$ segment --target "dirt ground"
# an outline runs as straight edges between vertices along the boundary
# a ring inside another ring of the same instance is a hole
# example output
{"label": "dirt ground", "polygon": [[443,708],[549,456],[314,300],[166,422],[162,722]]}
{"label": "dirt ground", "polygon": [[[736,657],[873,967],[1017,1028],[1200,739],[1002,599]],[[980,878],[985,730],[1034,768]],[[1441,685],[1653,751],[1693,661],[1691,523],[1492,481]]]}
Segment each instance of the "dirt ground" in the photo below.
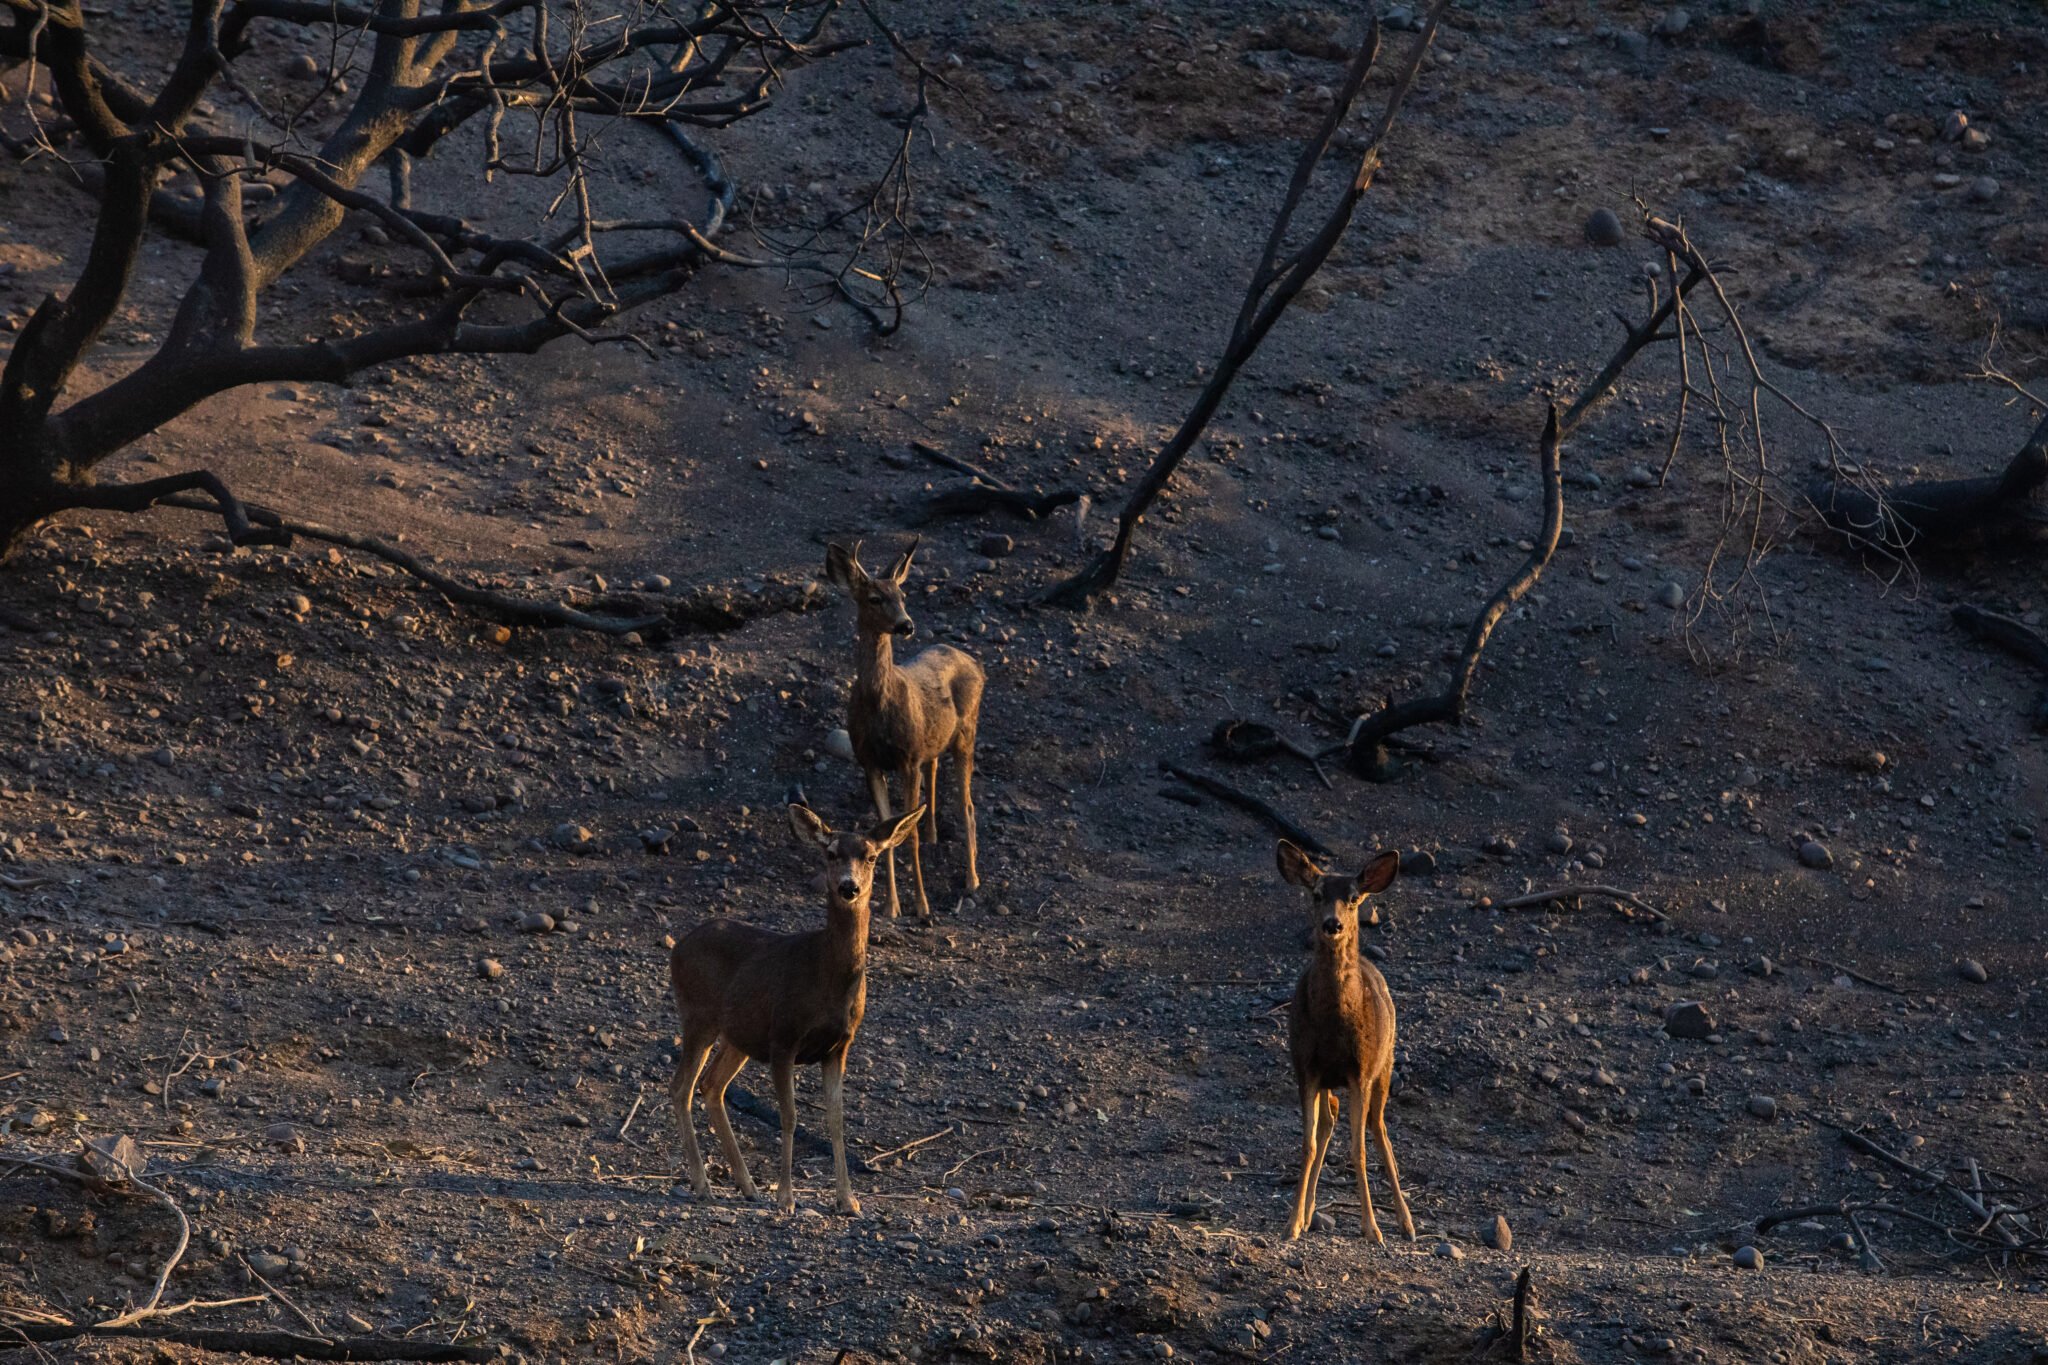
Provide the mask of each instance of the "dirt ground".
{"label": "dirt ground", "polygon": [[[1082,558],[1074,517],[919,521],[930,442],[1026,486],[1086,488],[1089,544],[1200,384],[1340,51],[1338,17],[1273,3],[905,3],[896,20],[948,73],[920,176],[937,283],[889,340],[761,275],[718,273],[639,319],[657,354],[561,343],[532,358],[411,362],[342,390],[293,384],[220,398],[146,442],[116,475],[209,465],[250,497],[390,536],[504,588],[542,593],[664,576],[676,591],[810,581],[830,539],[865,538],[870,562],[922,531],[911,604],[921,636],[968,648],[989,671],[977,784],[984,889],[959,905],[960,844],[927,850],[934,919],[878,920],[847,1105],[862,1217],[832,1216],[829,1161],[803,1146],[796,1216],[676,1184],[665,944],[707,915],[808,927],[823,911],[782,812],[793,783],[835,824],[864,818],[860,775],[826,750],[852,672],[852,612],[833,590],[737,630],[638,643],[489,627],[382,566],[313,546],[235,552],[195,513],[57,524],[0,573],[0,599],[43,629],[0,633],[0,872],[31,889],[0,891],[0,1107],[10,1149],[63,1154],[83,1135],[132,1134],[194,1223],[174,1297],[239,1297],[264,1265],[279,1302],[196,1312],[195,1324],[481,1340],[536,1358],[753,1361],[1481,1360],[1517,1270],[1530,1266],[1548,1361],[2048,1361],[2048,1274],[1959,1253],[1909,1216],[1868,1215],[1874,1274],[1827,1216],[1756,1233],[1759,1215],[1853,1196],[1974,1222],[1839,1139],[1841,1127],[2022,1204],[2048,1198],[2048,898],[2042,891],[2048,762],[2028,723],[2039,679],[1954,632],[1946,608],[1970,600],[2034,620],[2047,608],[2038,558],[2004,551],[1890,581],[1794,525],[1759,570],[1762,596],[1686,631],[1662,593],[1698,582],[1721,495],[1714,456],[1689,442],[1667,488],[1631,484],[1669,440],[1675,363],[1652,353],[1566,451],[1568,547],[1495,639],[1467,728],[1425,736],[1436,757],[1382,786],[1284,761],[1233,768],[1204,748],[1218,720],[1252,717],[1321,746],[1360,708],[1436,687],[1473,611],[1534,534],[1541,405],[1597,369],[1640,300],[1646,246],[1588,246],[1586,215],[1641,195],[1725,262],[1766,364],[1880,480],[1981,474],[2003,464],[2039,415],[1976,370],[1996,303],[2016,375],[2048,346],[2048,18],[2027,3],[1699,4],[1460,4],[1339,257],[1275,333],[1142,536],[1128,579],[1089,616],[1026,606]],[[1279,1006],[1305,961],[1301,894],[1278,883],[1269,829],[1162,776],[1162,757],[1210,771],[1274,802],[1357,863],[1380,847],[1417,853],[1368,935],[1401,1013],[1391,1132],[1422,1239],[1368,1244],[1341,1160],[1322,1181],[1334,1228],[1284,1240],[1300,1131]],[[175,1230],[162,1208],[0,1171],[0,1304],[84,1317],[144,1295]],[[727,135],[731,168],[791,222],[841,203],[885,159],[902,74],[878,51],[796,74],[784,107]],[[0,315],[18,320],[82,260],[81,197],[36,167],[0,169]],[[279,327],[352,326],[349,263],[398,257],[349,226],[317,259]],[[156,246],[103,378],[153,344],[191,255]],[[1625,887],[1668,916],[1479,905],[1571,880]],[[49,1349],[61,1360],[220,1360],[185,1348],[109,1341]],[[1811,430],[1775,417],[1775,459],[1793,485],[1824,452]],[[1664,1011],[1691,999],[1713,1015],[1711,1038],[1670,1037]],[[757,1180],[773,1168],[773,1128],[738,1119]],[[823,1133],[814,1073],[799,1081],[806,1133]],[[1989,144],[1938,141],[1957,108]],[[142,58],[160,31],[138,24],[117,55]]]}

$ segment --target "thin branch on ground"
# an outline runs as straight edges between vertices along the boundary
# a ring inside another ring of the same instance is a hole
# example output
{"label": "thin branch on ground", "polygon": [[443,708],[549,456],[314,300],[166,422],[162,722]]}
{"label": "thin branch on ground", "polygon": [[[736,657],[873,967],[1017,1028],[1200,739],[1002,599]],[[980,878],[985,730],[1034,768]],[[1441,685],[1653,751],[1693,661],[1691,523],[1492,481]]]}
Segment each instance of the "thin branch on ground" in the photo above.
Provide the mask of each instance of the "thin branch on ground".
{"label": "thin branch on ground", "polygon": [[1301,825],[1263,800],[1214,777],[1163,759],[1160,764],[1162,770],[1197,790],[1251,813],[1303,848],[1325,856],[1334,856],[1333,850]]}
{"label": "thin branch on ground", "polygon": [[1650,904],[1636,893],[1606,884],[1580,884],[1574,883],[1530,893],[1492,904],[1489,908],[1506,911],[1554,904],[1562,908],[1575,908],[1578,901],[1588,896],[1605,897],[1635,908],[1658,922],[1666,922],[1671,917]]}

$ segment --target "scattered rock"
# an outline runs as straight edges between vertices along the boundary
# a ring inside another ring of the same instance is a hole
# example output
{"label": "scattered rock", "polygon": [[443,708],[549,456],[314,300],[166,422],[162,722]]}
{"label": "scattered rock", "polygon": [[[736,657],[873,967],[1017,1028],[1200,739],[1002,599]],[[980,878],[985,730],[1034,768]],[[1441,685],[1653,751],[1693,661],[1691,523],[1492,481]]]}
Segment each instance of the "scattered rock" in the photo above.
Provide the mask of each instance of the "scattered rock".
{"label": "scattered rock", "polygon": [[573,822],[565,822],[556,826],[552,836],[553,841],[558,848],[571,852],[580,852],[588,849],[594,841],[594,837],[589,830]]}
{"label": "scattered rock", "polygon": [[1007,557],[1015,551],[1015,540],[1007,534],[992,533],[982,537],[976,546],[978,551],[984,558],[995,559]]}
{"label": "scattered rock", "polygon": [[1691,17],[1688,11],[1682,8],[1673,8],[1665,13],[1659,20],[1656,26],[1656,32],[1661,36],[1672,38],[1684,33],[1690,27]]}
{"label": "scattered rock", "polygon": [[321,74],[319,64],[312,55],[303,53],[294,57],[286,66],[286,75],[292,80],[313,80]]}
{"label": "scattered rock", "polygon": [[1981,176],[1972,181],[1968,193],[1970,200],[1977,203],[1987,204],[1997,199],[2001,191],[2000,181],[1990,176]]}
{"label": "scattered rock", "polygon": [[266,1278],[281,1276],[291,1270],[291,1262],[288,1257],[275,1253],[260,1251],[253,1251],[246,1254],[247,1263],[254,1272]]}
{"label": "scattered rock", "polygon": [[1645,465],[1635,465],[1628,470],[1625,477],[1626,484],[1633,488],[1649,488],[1657,483],[1657,475]]}
{"label": "scattered rock", "polygon": [[828,753],[847,762],[857,762],[849,733],[846,729],[840,728],[829,732],[825,738],[824,747]]}
{"label": "scattered rock", "polygon": [[1960,141],[1969,125],[1969,119],[1962,110],[1952,110],[1945,120],[1939,134],[1941,141],[1952,143]]}
{"label": "scattered rock", "polygon": [[1745,1245],[1734,1251],[1733,1262],[1736,1267],[1747,1270],[1757,1270],[1762,1268],[1764,1261],[1763,1254],[1754,1245]]}
{"label": "scattered rock", "polygon": [[1835,861],[1830,850],[1818,841],[1809,839],[1801,843],[1798,851],[1799,861],[1806,867],[1819,870],[1831,869]]}
{"label": "scattered rock", "polygon": [[1617,49],[1626,57],[1635,61],[1643,61],[1650,55],[1650,38],[1641,31],[1632,29],[1623,29],[1616,34],[1614,39]]}
{"label": "scattered rock", "polygon": [[1574,845],[1572,838],[1568,833],[1562,830],[1555,830],[1546,838],[1545,847],[1550,854],[1561,856],[1569,853]]}
{"label": "scattered rock", "polygon": [[539,934],[551,932],[556,928],[556,921],[550,914],[538,911],[530,911],[520,916],[519,929],[524,933]]}
{"label": "scattered rock", "polygon": [[1716,1033],[1715,1023],[1703,1002],[1694,1000],[1677,1002],[1666,1009],[1663,1026],[1665,1033],[1672,1038],[1689,1041],[1704,1041]]}
{"label": "scattered rock", "polygon": [[1334,1232],[1336,1227],[1334,1218],[1326,1212],[1318,1210],[1312,1217],[1312,1227],[1319,1232]]}
{"label": "scattered rock", "polygon": [[478,971],[481,978],[488,981],[496,981],[503,977],[505,970],[501,962],[492,958],[484,958],[479,962]]}
{"label": "scattered rock", "polygon": [[1659,605],[1669,609],[1677,609],[1684,605],[1686,595],[1683,586],[1676,581],[1668,581],[1657,591],[1656,600]]}
{"label": "scattered rock", "polygon": [[1504,1215],[1497,1214],[1490,1227],[1483,1232],[1482,1239],[1488,1247],[1503,1252],[1511,1251],[1513,1244],[1513,1235],[1509,1224]]}
{"label": "scattered rock", "polygon": [[663,826],[640,830],[638,836],[643,848],[649,855],[664,856],[671,852],[671,845],[678,832],[674,829]]}
{"label": "scattered rock", "polygon": [[1418,849],[1405,852],[1401,855],[1400,868],[1400,875],[1404,877],[1425,877],[1433,874],[1437,868],[1437,859],[1431,851]]}
{"label": "scattered rock", "polygon": [[176,753],[170,747],[160,747],[150,754],[150,760],[159,766],[167,769],[175,766],[177,761]]}
{"label": "scattered rock", "polygon": [[1433,1250],[1433,1254],[1440,1258],[1456,1261],[1465,1259],[1465,1254],[1461,1248],[1449,1241],[1438,1241]]}
{"label": "scattered rock", "polygon": [[1624,230],[1619,216],[1612,210],[1604,207],[1595,210],[1585,221],[1584,232],[1587,242],[1600,247],[1618,247],[1624,239]]}
{"label": "scattered rock", "polygon": [[1957,974],[1963,980],[1976,984],[1985,984],[1990,980],[1987,968],[1978,960],[1971,958],[1962,958],[1957,964]]}
{"label": "scattered rock", "polygon": [[1746,1107],[1749,1113],[1757,1118],[1769,1121],[1776,1118],[1778,1110],[1777,1102],[1772,1096],[1765,1094],[1754,1094],[1749,1097],[1746,1103]]}

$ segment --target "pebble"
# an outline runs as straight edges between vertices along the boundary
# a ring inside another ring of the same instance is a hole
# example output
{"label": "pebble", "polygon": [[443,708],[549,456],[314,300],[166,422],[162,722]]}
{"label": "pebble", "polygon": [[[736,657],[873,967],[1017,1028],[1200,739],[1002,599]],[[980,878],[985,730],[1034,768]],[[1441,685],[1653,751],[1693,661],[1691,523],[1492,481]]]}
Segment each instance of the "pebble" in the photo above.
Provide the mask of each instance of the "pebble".
{"label": "pebble", "polygon": [[480,977],[485,980],[494,981],[503,977],[505,969],[500,961],[490,958],[484,958],[479,963],[478,969]]}
{"label": "pebble", "polygon": [[1512,855],[1516,849],[1515,841],[1510,837],[1505,835],[1497,835],[1485,845],[1485,852],[1492,856],[1504,858]]}
{"label": "pebble", "polygon": [[1650,43],[1647,35],[1639,31],[1631,29],[1624,29],[1616,34],[1614,42],[1623,55],[1633,60],[1640,61],[1648,57],[1650,50]]}
{"label": "pebble", "polygon": [[1619,216],[1612,210],[1604,207],[1595,210],[1585,221],[1584,232],[1587,242],[1600,247],[1618,247],[1624,239],[1624,230]]}
{"label": "pebble", "polygon": [[1963,980],[1977,984],[1985,984],[1990,980],[1987,968],[1978,960],[1971,958],[1964,958],[1957,963],[1957,973]]}
{"label": "pebble", "polygon": [[672,843],[678,831],[668,827],[654,827],[640,831],[638,836],[645,851],[651,855],[665,855],[670,852]]}
{"label": "pebble", "polygon": [[1513,1244],[1513,1235],[1509,1224],[1504,1215],[1497,1214],[1491,1226],[1484,1231],[1482,1239],[1489,1247],[1502,1252],[1511,1251]]}
{"label": "pebble", "polygon": [[291,1269],[291,1263],[288,1257],[274,1253],[257,1251],[247,1254],[248,1265],[257,1273],[267,1278],[282,1275]]}
{"label": "pebble", "polygon": [[667,593],[672,587],[672,580],[665,575],[655,574],[644,577],[640,582],[640,589],[648,592]]}
{"label": "pebble", "polygon": [[1645,465],[1635,465],[1626,472],[1625,480],[1629,487],[1646,488],[1656,485],[1657,475]]}
{"label": "pebble", "polygon": [[1675,581],[1668,581],[1657,592],[1656,599],[1659,605],[1671,609],[1676,609],[1684,605],[1685,593],[1683,586]]}
{"label": "pebble", "polygon": [[1676,37],[1689,29],[1691,17],[1688,11],[1682,8],[1673,8],[1662,16],[1655,27],[1658,34],[1667,37]]}
{"label": "pebble", "polygon": [[1006,557],[1015,551],[1015,541],[1010,535],[993,533],[981,538],[977,545],[978,552],[985,558],[996,559]]}
{"label": "pebble", "polygon": [[1962,110],[1953,110],[1947,117],[1940,132],[1940,141],[1953,143],[1960,141],[1969,125],[1969,119]]}
{"label": "pebble", "polygon": [[320,73],[319,63],[309,54],[300,54],[292,59],[287,65],[286,72],[289,78],[296,80],[308,80],[316,78]]}
{"label": "pebble", "polygon": [[1317,1232],[1334,1232],[1336,1226],[1334,1218],[1326,1212],[1318,1211],[1313,1215],[1312,1226]]}
{"label": "pebble", "polygon": [[1574,845],[1571,836],[1563,830],[1552,831],[1545,841],[1546,850],[1553,855],[1564,855],[1569,853]]}
{"label": "pebble", "polygon": [[1402,853],[1400,865],[1400,874],[1405,877],[1422,877],[1432,875],[1437,870],[1437,860],[1431,851],[1417,849]]}
{"label": "pebble", "polygon": [[1968,192],[1969,198],[1975,203],[1989,203],[1998,198],[2001,190],[2000,182],[1996,178],[1989,176],[1980,176],[1972,182]]}
{"label": "pebble", "polygon": [[573,822],[565,822],[558,825],[553,832],[552,838],[557,847],[570,852],[582,851],[590,846],[594,836],[587,829]]}
{"label": "pebble", "polygon": [[1465,1259],[1465,1252],[1454,1243],[1447,1241],[1439,1241],[1434,1247],[1433,1254],[1440,1258],[1456,1261]]}
{"label": "pebble", "polygon": [[1798,853],[1801,864],[1811,869],[1824,870],[1832,868],[1834,861],[1831,851],[1824,845],[1814,840],[1808,839],[1801,844]]}
{"label": "pebble", "polygon": [[1702,1041],[1712,1036],[1716,1031],[1713,1019],[1703,1003],[1695,1000],[1674,1003],[1665,1012],[1663,1028],[1668,1036],[1681,1040]]}
{"label": "pebble", "polygon": [[1735,1267],[1747,1270],[1757,1270],[1762,1268],[1764,1261],[1763,1254],[1754,1246],[1746,1245],[1737,1249],[1732,1257]]}
{"label": "pebble", "polygon": [[160,747],[151,753],[150,760],[159,766],[167,769],[175,766],[177,759],[175,752],[168,747]]}
{"label": "pebble", "polygon": [[849,732],[844,728],[831,730],[825,738],[824,747],[829,754],[848,762],[856,762],[855,755]]}
{"label": "pebble", "polygon": [[552,932],[556,927],[556,920],[546,912],[530,911],[521,916],[518,926],[522,932],[536,934]]}
{"label": "pebble", "polygon": [[1746,1103],[1746,1108],[1751,1115],[1764,1120],[1775,1120],[1779,1108],[1776,1101],[1772,1096],[1765,1094],[1750,1095]]}

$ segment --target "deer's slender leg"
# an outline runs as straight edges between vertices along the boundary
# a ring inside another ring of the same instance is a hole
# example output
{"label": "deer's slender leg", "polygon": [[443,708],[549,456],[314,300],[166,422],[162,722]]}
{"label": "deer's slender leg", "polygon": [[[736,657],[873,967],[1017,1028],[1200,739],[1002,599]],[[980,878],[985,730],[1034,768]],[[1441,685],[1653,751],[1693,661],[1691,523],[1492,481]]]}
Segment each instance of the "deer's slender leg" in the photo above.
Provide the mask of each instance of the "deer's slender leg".
{"label": "deer's slender leg", "polygon": [[934,756],[926,766],[922,785],[929,798],[923,823],[924,836],[936,845],[940,839],[937,815],[938,756]]}
{"label": "deer's slender leg", "polygon": [[[886,776],[879,770],[869,770],[867,774],[871,795],[875,805],[878,819],[885,820],[892,818]],[[888,914],[892,919],[899,916],[899,907],[896,876],[895,851],[892,847],[885,855],[888,878]]]}
{"label": "deer's slender leg", "polygon": [[796,1118],[794,1068],[793,1056],[782,1056],[771,1062],[771,1071],[777,1096],[781,1127],[781,1153],[780,1184],[777,1198],[778,1206],[784,1214],[794,1211],[793,1168],[794,1136]]}
{"label": "deer's slender leg", "polygon": [[1353,1156],[1356,1168],[1363,1230],[1377,1244],[1384,1244],[1384,1238],[1375,1218],[1367,1177],[1366,1154],[1367,1105],[1365,1088],[1360,1082],[1354,1082],[1351,1087]]}
{"label": "deer's slender leg", "polygon": [[1317,1163],[1318,1133],[1323,1111],[1320,1093],[1311,1085],[1303,1085],[1301,1095],[1303,1132],[1302,1169],[1294,1212],[1288,1235],[1290,1239],[1298,1239],[1309,1223]]}
{"label": "deer's slender leg", "polygon": [[702,1087],[711,1120],[741,1193],[748,1199],[756,1199],[759,1195],[735,1137],[724,1102],[726,1088],[747,1062],[747,1057],[728,1043],[715,1056],[703,1078]]}
{"label": "deer's slender leg", "polygon": [[1391,1146],[1384,1117],[1384,1110],[1390,1087],[1390,1076],[1382,1075],[1374,1088],[1371,1104],[1370,1124],[1379,1153],[1386,1170],[1403,1231],[1411,1242],[1416,1240],[1416,1232],[1409,1208],[1400,1187],[1398,1165]]}
{"label": "deer's slender leg", "polygon": [[[920,838],[917,826],[913,825],[906,842],[908,849],[919,915],[928,919],[931,913],[924,886],[921,867]],[[920,766],[914,763],[904,769],[900,777],[903,786],[906,812],[915,810],[922,799]]]}
{"label": "deer's slender leg", "polygon": [[852,1190],[845,1152],[844,1129],[844,1086],[845,1054],[843,1050],[826,1057],[822,1065],[823,1087],[827,1113],[828,1133],[832,1148],[838,1212],[848,1215],[858,1215],[861,1207]]}
{"label": "deer's slender leg", "polygon": [[1337,1135],[1337,1093],[1333,1091],[1323,1091],[1323,1124],[1315,1137],[1315,1177],[1309,1181],[1309,1218],[1315,1218],[1315,1192],[1323,1181],[1323,1158],[1329,1155],[1329,1140]]}
{"label": "deer's slender leg", "polygon": [[956,744],[954,755],[966,849],[966,889],[970,894],[979,888],[977,858],[977,825],[972,790],[975,736],[973,730],[966,730]]}
{"label": "deer's slender leg", "polygon": [[715,1040],[686,1037],[677,1069],[670,1086],[670,1095],[677,1125],[680,1131],[686,1165],[693,1189],[698,1196],[708,1195],[708,1177],[693,1127],[692,1108],[695,1088]]}

